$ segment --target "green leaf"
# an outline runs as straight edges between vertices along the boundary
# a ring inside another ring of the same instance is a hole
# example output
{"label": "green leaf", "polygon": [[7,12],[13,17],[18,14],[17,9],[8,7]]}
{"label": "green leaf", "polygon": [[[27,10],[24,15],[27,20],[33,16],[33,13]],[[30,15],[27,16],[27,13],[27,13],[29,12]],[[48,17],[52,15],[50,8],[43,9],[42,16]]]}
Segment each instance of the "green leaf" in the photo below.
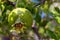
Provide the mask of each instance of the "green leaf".
{"label": "green leaf", "polygon": [[59,39],[60,39],[60,26],[56,26],[55,28],[55,32],[56,32]]}
{"label": "green leaf", "polygon": [[40,17],[39,13],[37,13],[35,19],[37,23],[40,23],[41,19],[41,15]]}
{"label": "green leaf", "polygon": [[0,24],[2,21],[3,17],[1,15],[0,18]]}
{"label": "green leaf", "polygon": [[26,5],[22,0],[17,0],[16,5],[16,7],[20,7],[24,8]]}
{"label": "green leaf", "polygon": [[18,1],[16,0],[10,0],[8,1],[14,2]]}
{"label": "green leaf", "polygon": [[55,15],[60,15],[59,12],[60,14],[60,3],[58,2],[56,2],[52,4],[51,5],[49,9],[50,11],[51,12]]}
{"label": "green leaf", "polygon": [[55,32],[54,34],[54,32],[50,30],[46,30],[47,35],[53,39],[58,40],[58,38],[56,34]]}
{"label": "green leaf", "polygon": [[58,16],[55,17],[55,18],[58,24],[59,23],[60,25],[60,17]]}
{"label": "green leaf", "polygon": [[47,0],[43,5],[40,6],[40,9],[44,11],[46,13],[48,13],[49,9],[49,5]]}
{"label": "green leaf", "polygon": [[60,13],[60,9],[57,7],[55,7],[55,10],[59,13]]}
{"label": "green leaf", "polygon": [[38,32],[42,34],[44,34],[44,28],[42,27],[40,27]]}

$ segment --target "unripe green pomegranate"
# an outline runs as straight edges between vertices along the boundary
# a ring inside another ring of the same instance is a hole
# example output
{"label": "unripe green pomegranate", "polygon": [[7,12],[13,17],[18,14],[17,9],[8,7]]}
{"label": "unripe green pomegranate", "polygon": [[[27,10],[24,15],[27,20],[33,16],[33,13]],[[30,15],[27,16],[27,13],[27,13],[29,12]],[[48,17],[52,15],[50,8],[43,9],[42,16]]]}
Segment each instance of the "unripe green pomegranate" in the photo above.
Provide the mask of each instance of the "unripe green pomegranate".
{"label": "unripe green pomegranate", "polygon": [[24,25],[29,27],[30,26],[32,25],[33,19],[32,15],[29,10],[28,10],[24,8],[17,8],[13,10],[11,10],[13,11],[9,14],[8,19],[9,24],[12,24],[10,25],[15,24],[20,22],[25,24]]}

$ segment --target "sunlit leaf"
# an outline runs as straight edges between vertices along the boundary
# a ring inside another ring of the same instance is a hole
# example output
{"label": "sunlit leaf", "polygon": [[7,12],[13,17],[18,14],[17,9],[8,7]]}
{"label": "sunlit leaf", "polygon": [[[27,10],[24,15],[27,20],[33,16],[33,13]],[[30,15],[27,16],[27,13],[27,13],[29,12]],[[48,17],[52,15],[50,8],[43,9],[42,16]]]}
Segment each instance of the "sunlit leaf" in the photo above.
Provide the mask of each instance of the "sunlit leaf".
{"label": "sunlit leaf", "polygon": [[59,23],[60,25],[60,17],[58,16],[55,17],[55,18],[58,24]]}
{"label": "sunlit leaf", "polygon": [[51,5],[49,10],[55,15],[59,15],[60,5],[60,3],[59,2],[55,2],[57,3],[54,3]]}
{"label": "sunlit leaf", "polygon": [[44,28],[40,27],[38,32],[42,34],[44,34]]}
{"label": "sunlit leaf", "polygon": [[8,1],[14,2],[18,1],[16,0],[10,0]]}

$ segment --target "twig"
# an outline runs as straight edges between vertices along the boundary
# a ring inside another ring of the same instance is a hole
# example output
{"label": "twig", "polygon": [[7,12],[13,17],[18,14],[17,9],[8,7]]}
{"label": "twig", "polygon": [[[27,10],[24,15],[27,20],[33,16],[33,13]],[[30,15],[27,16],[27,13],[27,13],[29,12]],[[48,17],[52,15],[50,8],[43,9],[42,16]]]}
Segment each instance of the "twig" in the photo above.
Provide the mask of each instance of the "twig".
{"label": "twig", "polygon": [[33,21],[32,30],[33,28],[34,33],[38,36],[39,40],[41,39],[41,37],[38,32],[38,29],[36,27],[35,21]]}
{"label": "twig", "polygon": [[46,0],[40,0],[42,1],[38,3],[33,6],[34,7],[38,6],[39,5],[44,4]]}

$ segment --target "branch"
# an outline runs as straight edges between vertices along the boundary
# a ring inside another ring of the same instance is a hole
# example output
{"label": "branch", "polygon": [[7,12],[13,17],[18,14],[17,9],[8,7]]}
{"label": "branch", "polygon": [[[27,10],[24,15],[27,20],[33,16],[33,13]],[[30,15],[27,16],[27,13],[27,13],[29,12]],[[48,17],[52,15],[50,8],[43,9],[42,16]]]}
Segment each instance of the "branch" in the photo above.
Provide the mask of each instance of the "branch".
{"label": "branch", "polygon": [[38,32],[38,28],[37,30],[36,25],[34,21],[33,23],[32,28],[34,32],[38,37],[40,40],[41,38],[41,37]]}
{"label": "branch", "polygon": [[17,4],[12,2],[11,2],[8,0],[7,0],[8,4],[14,6]]}
{"label": "branch", "polygon": [[34,7],[38,6],[39,5],[44,4],[46,0],[40,0],[42,1],[38,3],[33,6]]}

